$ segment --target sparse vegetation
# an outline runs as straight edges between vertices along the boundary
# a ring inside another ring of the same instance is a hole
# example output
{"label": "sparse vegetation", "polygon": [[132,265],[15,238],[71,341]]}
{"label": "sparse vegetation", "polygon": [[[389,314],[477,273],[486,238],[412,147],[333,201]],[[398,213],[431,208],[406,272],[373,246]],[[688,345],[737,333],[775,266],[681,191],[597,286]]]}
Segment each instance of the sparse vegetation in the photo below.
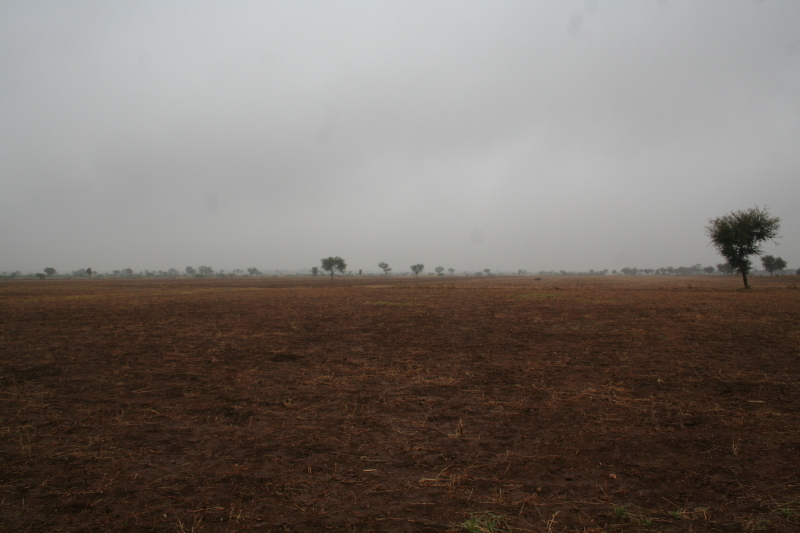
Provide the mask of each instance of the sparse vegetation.
{"label": "sparse vegetation", "polygon": [[800,502],[796,501],[788,501],[777,505],[776,510],[781,515],[786,518],[790,518],[799,513],[800,513]]}
{"label": "sparse vegetation", "polygon": [[680,519],[684,518],[684,514],[685,512],[683,509],[679,508],[668,512],[669,516],[675,519]]}
{"label": "sparse vegetation", "polygon": [[512,531],[503,517],[492,513],[481,513],[472,516],[465,520],[461,526],[467,533],[499,533]]}

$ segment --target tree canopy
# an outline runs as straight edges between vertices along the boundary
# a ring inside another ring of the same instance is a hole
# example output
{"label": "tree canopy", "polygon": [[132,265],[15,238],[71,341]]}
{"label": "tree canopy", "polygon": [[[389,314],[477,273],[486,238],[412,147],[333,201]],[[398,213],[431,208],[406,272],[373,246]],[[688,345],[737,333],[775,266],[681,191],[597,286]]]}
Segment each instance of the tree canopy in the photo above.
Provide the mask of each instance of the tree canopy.
{"label": "tree canopy", "polygon": [[777,238],[781,220],[777,217],[771,217],[767,207],[762,208],[756,207],[737,211],[714,219],[710,219],[706,231],[712,243],[718,251],[736,271],[742,274],[745,288],[750,288],[747,275],[752,269],[750,256],[762,253],[761,244],[769,240]]}
{"label": "tree canopy", "polygon": [[330,272],[331,278],[332,280],[335,273],[338,272],[342,274],[346,272],[347,266],[346,262],[340,257],[336,256],[337,257],[330,257],[321,259],[321,267],[323,271]]}
{"label": "tree canopy", "polygon": [[413,265],[410,267],[412,272],[414,273],[415,277],[419,275],[424,269],[424,265],[422,264],[415,264],[417,265]]}
{"label": "tree canopy", "polygon": [[388,273],[393,269],[385,262],[380,262],[378,265],[384,272],[385,275],[388,276]]}

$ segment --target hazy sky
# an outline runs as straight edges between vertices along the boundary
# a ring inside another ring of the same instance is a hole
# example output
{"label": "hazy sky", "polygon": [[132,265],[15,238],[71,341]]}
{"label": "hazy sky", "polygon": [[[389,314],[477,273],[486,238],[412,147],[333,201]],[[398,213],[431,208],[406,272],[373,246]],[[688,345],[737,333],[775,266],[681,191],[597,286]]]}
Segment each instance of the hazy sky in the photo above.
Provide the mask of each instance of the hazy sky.
{"label": "hazy sky", "polygon": [[782,240],[766,250],[800,266],[800,1],[466,1],[60,2],[0,2],[0,270],[147,269],[208,265],[217,268],[296,269],[318,265],[321,257],[341,255],[353,270],[378,271],[377,262],[386,261],[399,273],[415,263],[462,270],[575,270],[721,263],[703,230],[709,218],[758,204],[782,218]]}

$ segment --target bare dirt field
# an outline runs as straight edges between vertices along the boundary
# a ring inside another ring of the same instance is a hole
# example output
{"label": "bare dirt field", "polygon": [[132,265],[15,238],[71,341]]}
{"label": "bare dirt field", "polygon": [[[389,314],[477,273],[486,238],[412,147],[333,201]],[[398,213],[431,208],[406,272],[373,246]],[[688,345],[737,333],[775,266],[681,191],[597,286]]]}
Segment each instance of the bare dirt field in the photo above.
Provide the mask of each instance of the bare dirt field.
{"label": "bare dirt field", "polygon": [[752,278],[753,290],[743,291],[739,277],[652,277],[426,278],[262,278],[161,280],[0,281],[0,532],[68,532],[401,531],[414,532],[525,531],[548,532],[800,532],[800,278]]}

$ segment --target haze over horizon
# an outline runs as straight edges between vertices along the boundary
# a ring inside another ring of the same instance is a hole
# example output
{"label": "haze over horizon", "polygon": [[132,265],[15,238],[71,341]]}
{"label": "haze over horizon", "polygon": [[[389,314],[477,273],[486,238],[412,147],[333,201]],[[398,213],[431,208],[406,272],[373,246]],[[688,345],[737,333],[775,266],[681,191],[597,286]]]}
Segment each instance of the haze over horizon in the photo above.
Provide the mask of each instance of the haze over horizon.
{"label": "haze over horizon", "polygon": [[5,1],[0,13],[0,271],[41,272],[46,266],[65,272],[88,267],[101,272],[125,268],[159,270],[205,265],[218,269],[306,270],[328,256],[342,256],[354,271],[376,272],[382,260],[401,273],[416,263],[465,271],[568,270],[674,267],[723,263],[704,232],[708,219],[758,204],[782,219],[779,246],[768,242],[764,251],[784,258],[793,271],[800,263],[800,1],[581,1],[529,2],[293,2],[86,2]]}

